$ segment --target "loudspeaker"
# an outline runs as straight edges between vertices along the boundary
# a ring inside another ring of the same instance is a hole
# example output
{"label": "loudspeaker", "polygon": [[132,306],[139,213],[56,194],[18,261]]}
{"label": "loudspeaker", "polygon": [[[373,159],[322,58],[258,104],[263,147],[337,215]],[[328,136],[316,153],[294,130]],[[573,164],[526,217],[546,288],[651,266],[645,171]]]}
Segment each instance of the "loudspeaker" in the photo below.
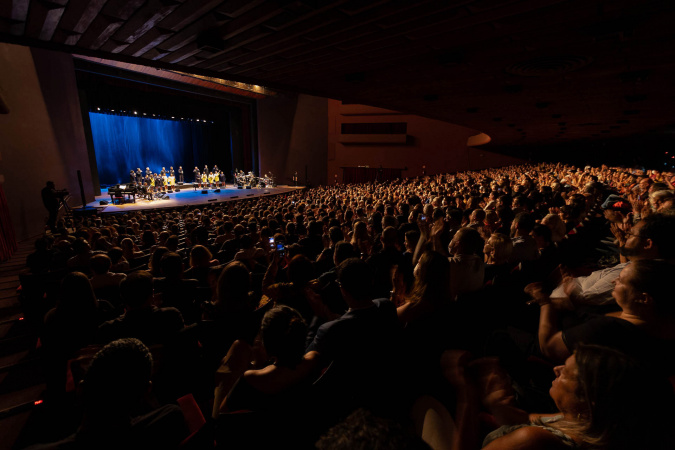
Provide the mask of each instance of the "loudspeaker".
{"label": "loudspeaker", "polygon": [[173,190],[170,189],[165,192],[169,193],[173,193]]}
{"label": "loudspeaker", "polygon": [[108,201],[102,200],[98,203],[101,205],[108,205],[109,203]]}
{"label": "loudspeaker", "polygon": [[220,189],[216,189],[215,188],[214,193],[219,193],[222,191]]}
{"label": "loudspeaker", "polygon": [[238,185],[237,188],[238,189],[243,189],[243,186],[242,185]]}
{"label": "loudspeaker", "polygon": [[206,190],[202,190],[201,192],[202,194],[206,194],[209,192]]}

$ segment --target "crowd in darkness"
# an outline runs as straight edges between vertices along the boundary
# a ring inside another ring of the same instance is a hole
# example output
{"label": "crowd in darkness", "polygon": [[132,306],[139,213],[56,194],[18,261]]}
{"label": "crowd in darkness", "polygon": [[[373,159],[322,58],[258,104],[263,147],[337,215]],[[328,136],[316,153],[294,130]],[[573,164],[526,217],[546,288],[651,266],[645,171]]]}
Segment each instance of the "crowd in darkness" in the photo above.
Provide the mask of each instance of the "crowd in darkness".
{"label": "crowd in darkness", "polygon": [[[361,448],[468,449],[549,448],[646,449],[674,448],[675,305],[671,283],[675,256],[674,173],[540,163],[382,182],[319,187],[282,195],[185,208],[152,210],[62,220],[36,242],[22,287],[26,317],[40,324],[40,339],[47,383],[46,401],[73,412],[79,427],[36,436],[36,448],[261,448],[276,444],[291,448],[350,449]],[[190,394],[208,420],[206,426],[192,433],[176,400]]]}

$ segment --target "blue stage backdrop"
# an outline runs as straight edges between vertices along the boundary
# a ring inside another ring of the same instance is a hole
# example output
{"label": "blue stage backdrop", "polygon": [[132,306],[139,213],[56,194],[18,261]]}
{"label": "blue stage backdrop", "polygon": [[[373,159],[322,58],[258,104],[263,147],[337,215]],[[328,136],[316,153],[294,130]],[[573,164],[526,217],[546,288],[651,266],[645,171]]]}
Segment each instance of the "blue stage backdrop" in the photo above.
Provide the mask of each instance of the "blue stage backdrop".
{"label": "blue stage backdrop", "polygon": [[154,119],[130,116],[89,112],[100,185],[123,184],[129,182],[129,173],[131,169],[141,168],[144,174],[146,166],[158,174],[163,166],[168,171],[171,165],[176,171],[182,164],[186,182],[192,181],[192,171],[195,165],[201,169],[207,163],[211,168],[215,163],[228,175],[231,164],[231,151],[229,147],[230,137],[223,139],[223,132],[229,136],[229,130],[223,130],[221,125],[194,121]]}

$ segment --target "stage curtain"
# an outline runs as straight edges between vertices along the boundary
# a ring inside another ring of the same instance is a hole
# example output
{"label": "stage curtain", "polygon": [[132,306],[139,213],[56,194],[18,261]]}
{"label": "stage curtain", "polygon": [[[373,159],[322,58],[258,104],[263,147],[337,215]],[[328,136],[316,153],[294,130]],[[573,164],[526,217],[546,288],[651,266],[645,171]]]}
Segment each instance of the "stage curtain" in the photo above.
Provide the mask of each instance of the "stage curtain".
{"label": "stage curtain", "polygon": [[9,212],[9,208],[7,203],[2,184],[0,182],[0,261],[7,261],[17,249],[18,245]]}
{"label": "stage curtain", "polygon": [[212,168],[215,163],[224,171],[228,170],[231,158],[230,153],[229,139],[222,139],[221,135],[229,135],[229,129],[223,130],[225,125],[183,120],[166,120],[90,112],[90,120],[100,182],[103,185],[123,184],[129,182],[129,173],[131,169],[141,168],[144,174],[146,166],[158,174],[163,166],[168,171],[171,165],[177,170],[181,164],[184,170],[186,181],[191,181],[192,170],[196,164],[201,170],[206,163]]}
{"label": "stage curtain", "polygon": [[394,168],[377,168],[355,167],[343,167],[343,183],[364,183],[376,181],[382,182],[401,178],[402,169]]}

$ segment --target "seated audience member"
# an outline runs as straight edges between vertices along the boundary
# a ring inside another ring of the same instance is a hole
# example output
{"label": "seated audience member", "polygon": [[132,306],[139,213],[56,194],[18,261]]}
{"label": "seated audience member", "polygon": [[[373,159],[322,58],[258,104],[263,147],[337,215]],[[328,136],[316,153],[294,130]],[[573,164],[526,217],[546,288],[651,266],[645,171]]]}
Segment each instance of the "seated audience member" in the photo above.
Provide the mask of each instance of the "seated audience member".
{"label": "seated audience member", "polygon": [[485,282],[494,285],[499,285],[500,282],[508,279],[513,265],[509,263],[513,249],[513,244],[511,239],[506,235],[499,233],[493,233],[484,246],[485,260]]}
{"label": "seated audience member", "polygon": [[30,271],[34,275],[47,273],[52,267],[52,263],[54,255],[54,251],[52,248],[53,239],[45,237],[41,237],[35,241],[35,252],[29,254],[26,260],[26,265]]}
{"label": "seated audience member", "polygon": [[279,252],[274,252],[272,260],[269,265],[262,282],[263,294],[267,296],[275,305],[280,304],[285,304],[295,309],[301,313],[306,322],[311,322],[312,318],[314,314],[312,310],[308,299],[305,290],[309,288],[310,281],[314,279],[314,273],[311,261],[306,257],[302,255],[297,255],[293,256],[288,264],[287,271],[288,282],[274,282],[276,278],[280,262]]}
{"label": "seated audience member", "polygon": [[343,297],[350,309],[339,318],[321,325],[307,351],[317,351],[323,366],[330,366],[317,386],[319,392],[318,401],[324,402],[329,414],[338,416],[358,406],[369,406],[382,408],[391,403],[392,367],[395,363],[394,355],[399,334],[399,324],[394,305],[387,299],[373,299],[371,292],[372,276],[368,265],[356,257],[346,260],[339,265],[338,280]]}
{"label": "seated audience member", "polygon": [[161,277],[154,280],[155,292],[161,295],[161,304],[165,307],[174,307],[180,310],[186,323],[191,324],[198,320],[201,313],[199,305],[195,303],[195,291],[199,284],[197,280],[193,279],[185,279],[183,276],[183,259],[178,253],[168,252],[163,254],[160,264]]}
{"label": "seated audience member", "polygon": [[204,245],[195,245],[192,249],[190,255],[190,268],[184,272],[184,278],[189,279],[197,279],[200,287],[209,287],[209,276],[212,266],[218,261],[214,261],[211,252]]}
{"label": "seated audience member", "polygon": [[113,247],[108,251],[108,255],[111,260],[111,264],[110,271],[116,273],[122,273],[128,271],[130,267],[128,260],[124,256],[123,251],[121,247]]}
{"label": "seated audience member", "polygon": [[373,271],[374,283],[374,296],[379,297],[388,297],[392,289],[391,278],[391,269],[402,261],[402,254],[398,249],[398,235],[395,227],[388,227],[382,231],[380,239],[383,248],[378,252],[371,255],[367,260]]}
{"label": "seated audience member", "polygon": [[200,325],[201,342],[204,348],[205,356],[210,367],[219,363],[235,340],[239,340],[253,346],[253,344],[261,318],[256,310],[257,300],[251,291],[251,274],[242,262],[232,261],[224,267],[218,279],[216,287],[216,299],[211,303],[205,304],[202,321]]}
{"label": "seated audience member", "polygon": [[60,291],[60,298],[56,306],[47,313],[41,341],[48,361],[49,373],[48,383],[54,394],[59,394],[65,387],[66,363],[79,349],[96,342],[95,338],[97,329],[100,324],[114,315],[114,310],[112,305],[106,301],[97,300],[89,280],[85,275],[79,272],[74,272],[66,275],[61,282]]}
{"label": "seated audience member", "polygon": [[151,258],[148,263],[148,270],[152,275],[153,277],[157,278],[161,276],[161,261],[164,255],[170,251],[165,247],[155,246],[152,252]]}
{"label": "seated audience member", "polygon": [[[255,447],[262,447],[263,443],[282,442],[297,445],[311,436],[309,428],[312,414],[308,401],[309,391],[314,377],[310,377],[316,366],[316,352],[304,353],[307,326],[298,312],[285,305],[279,305],[268,311],[263,318],[260,328],[260,348],[253,349],[245,342],[237,341],[233,344],[217,373],[214,406],[221,413],[245,410],[257,413],[256,425],[266,430],[263,434],[241,436],[233,430],[228,430],[220,436],[229,444],[241,437],[244,442]],[[219,420],[228,417],[222,415]],[[217,410],[214,417],[218,418]]]}
{"label": "seated audience member", "polygon": [[454,300],[458,295],[478,291],[483,287],[484,279],[484,266],[483,257],[484,242],[477,230],[467,227],[460,228],[451,241],[448,247],[450,264],[451,300]]}
{"label": "seated audience member", "polygon": [[537,245],[533,237],[530,235],[535,224],[534,216],[527,212],[519,212],[515,217],[512,223],[511,230],[511,236],[513,243],[513,251],[511,255],[510,262],[517,263],[528,262],[536,260],[539,256]]}
{"label": "seated audience member", "polygon": [[[672,260],[675,256],[675,217],[663,214],[652,214],[632,227],[625,243],[620,249],[621,254],[631,261],[636,261],[640,259],[661,259]],[[602,305],[615,303],[612,296],[613,284],[627,263],[621,263],[613,267],[596,271],[585,277],[575,277],[567,276],[563,278],[563,282],[551,293],[550,298],[557,303],[564,303],[569,301],[577,305]]]}
{"label": "seated audience member", "polygon": [[565,224],[562,220],[558,214],[548,214],[541,220],[541,224],[546,226],[551,229],[552,234],[551,238],[554,243],[560,243],[564,238],[566,233]]}
{"label": "seated audience member", "polygon": [[[141,258],[146,255],[141,251],[138,248],[134,242],[131,238],[124,238],[120,243],[123,253],[124,258],[128,261],[130,265],[133,265],[134,260],[137,258]],[[135,265],[131,268],[136,267]]]}
{"label": "seated audience member", "polygon": [[675,272],[675,266],[665,261],[640,259],[624,267],[619,277],[614,283],[613,297],[620,308],[620,312],[585,317],[583,323],[560,330],[556,308],[550,304],[550,299],[540,290],[530,290],[533,297],[541,306],[539,333],[539,343],[541,351],[546,357],[556,362],[562,361],[569,356],[580,343],[597,344],[615,348],[636,356],[651,355],[653,361],[658,361],[664,364],[670,373],[675,373],[675,358],[671,355],[675,344],[675,305],[671,302],[672,294],[671,278]]}
{"label": "seated audience member", "polygon": [[243,235],[240,240],[240,249],[234,256],[234,260],[243,262],[250,270],[254,270],[259,263],[266,263],[267,253],[261,248],[254,247],[253,241],[249,235]]}
{"label": "seated audience member", "polygon": [[421,257],[414,271],[414,282],[411,294],[402,305],[397,308],[397,314],[400,322],[405,324],[426,318],[436,313],[450,302],[450,288],[451,284],[450,273],[450,264],[447,258],[437,252],[427,251]]}
{"label": "seated audience member", "polygon": [[81,237],[76,239],[72,247],[75,254],[67,262],[67,268],[71,271],[79,271],[89,275],[90,271],[90,260],[93,255],[91,248],[87,240]]}
{"label": "seated audience member", "polygon": [[175,337],[179,331],[183,329],[184,323],[180,311],[175,308],[160,308],[153,305],[153,277],[148,271],[137,271],[130,274],[120,283],[120,289],[122,301],[125,306],[125,313],[115,319],[102,323],[98,330],[98,340],[103,343],[122,338],[133,337],[141,340],[147,345],[166,343]]}
{"label": "seated audience member", "polygon": [[152,385],[150,380],[153,362],[152,357],[147,347],[137,339],[119,339],[105,346],[95,355],[79,388],[83,404],[84,411],[81,423],[76,433],[59,442],[34,446],[31,450],[74,449],[161,448],[166,449],[177,448],[188,435],[188,431],[181,409],[175,405],[168,405],[153,409],[149,408],[147,398]]}
{"label": "seated audience member", "polygon": [[[571,448],[618,449],[646,448],[664,450],[675,446],[673,429],[670,425],[675,418],[672,406],[675,401],[670,383],[661,373],[652,370],[649,365],[615,350],[595,345],[582,345],[566,360],[565,364],[554,369],[556,377],[549,392],[559,412],[552,414],[530,414],[514,408],[510,413],[495,416],[501,427],[486,436],[481,446],[485,449],[567,449]],[[413,414],[417,429],[431,438],[428,442],[433,448],[454,450],[477,448],[482,438],[479,433],[479,423],[476,419],[479,412],[480,394],[471,380],[471,366],[466,366],[448,352],[442,362],[444,376],[455,386],[458,397],[456,413],[453,418],[442,405],[427,398],[417,404]]]}
{"label": "seated audience member", "polygon": [[113,262],[111,260],[106,254],[96,254],[91,259],[90,263],[92,271],[92,276],[90,280],[92,287],[95,291],[99,289],[103,289],[111,287],[118,287],[121,281],[125,279],[126,275],[122,273],[117,273],[109,272]]}

